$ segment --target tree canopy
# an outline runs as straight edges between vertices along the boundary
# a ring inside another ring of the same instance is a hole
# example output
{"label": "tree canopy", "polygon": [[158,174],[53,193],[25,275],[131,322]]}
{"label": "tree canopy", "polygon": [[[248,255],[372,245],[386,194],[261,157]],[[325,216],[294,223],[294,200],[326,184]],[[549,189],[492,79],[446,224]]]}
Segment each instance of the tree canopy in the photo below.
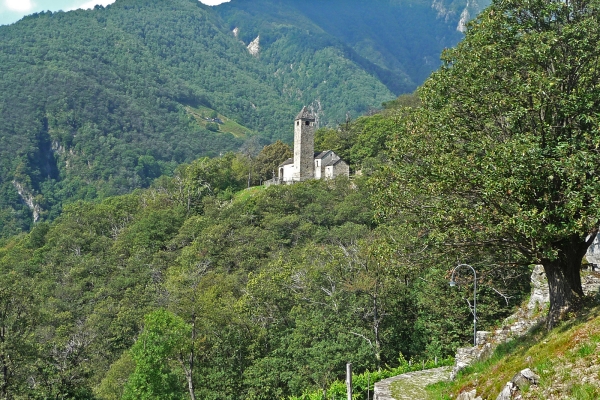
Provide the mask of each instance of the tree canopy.
{"label": "tree canopy", "polygon": [[498,0],[471,24],[463,42],[443,54],[444,65],[419,89],[423,107],[413,112],[406,111],[390,150],[394,163],[383,180],[380,201],[382,215],[395,215],[419,225],[423,241],[437,244],[438,251],[450,252],[460,248],[460,260],[474,263],[484,252],[489,262],[508,265],[543,264],[549,280],[551,299],[549,325],[582,296],[580,268],[583,255],[596,234],[600,223],[599,130],[600,93],[598,64],[600,51],[599,1]]}
{"label": "tree canopy", "polygon": [[[430,359],[450,355],[456,346],[471,338],[470,319],[460,291],[449,291],[442,263],[407,265],[395,247],[399,236],[394,224],[375,223],[369,197],[368,176],[276,186],[245,189],[248,172],[237,153],[211,159],[203,158],[179,167],[172,176],[154,180],[151,188],[97,202],[79,202],[65,206],[65,212],[54,222],[37,224],[30,233],[8,239],[0,244],[0,392],[4,397],[114,399],[127,398],[270,399],[301,395],[308,390],[327,390],[334,381],[344,377],[346,361],[352,360],[357,373],[402,365],[405,359]],[[482,273],[480,327],[489,327],[507,315],[514,303],[507,305],[493,288],[521,299],[524,281],[506,280],[506,276]],[[277,143],[264,152],[266,160],[274,160],[287,151],[286,146]]]}
{"label": "tree canopy", "polygon": [[[260,136],[264,141],[291,140],[293,118],[301,107],[320,99],[322,124],[343,118],[347,111],[358,114],[394,96],[384,85],[337,49],[317,47],[317,54],[307,51],[301,39],[285,52],[275,50],[265,58],[254,58],[215,11],[197,1],[175,0],[167,2],[122,0],[93,10],[34,14],[13,25],[0,27],[0,62],[2,74],[0,87],[0,236],[8,236],[31,228],[36,219],[51,220],[59,215],[63,205],[74,201],[100,199],[149,186],[151,181],[162,174],[171,175],[178,164],[190,162],[202,156],[214,156],[238,149],[249,136]],[[339,92],[345,84],[353,86],[352,94]],[[295,37],[304,31],[295,28],[287,37]]]}

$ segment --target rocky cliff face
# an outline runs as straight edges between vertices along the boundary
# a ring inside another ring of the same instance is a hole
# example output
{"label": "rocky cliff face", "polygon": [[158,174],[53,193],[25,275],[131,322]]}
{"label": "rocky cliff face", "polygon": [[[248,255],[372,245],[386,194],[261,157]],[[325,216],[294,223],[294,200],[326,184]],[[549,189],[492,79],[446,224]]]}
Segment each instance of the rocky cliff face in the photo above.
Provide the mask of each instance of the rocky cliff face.
{"label": "rocky cliff face", "polygon": [[588,249],[586,254],[585,256],[588,263],[592,264],[592,267],[595,268],[595,266],[600,266],[600,234],[598,234]]}
{"label": "rocky cliff face", "polygon": [[32,193],[23,185],[15,180],[12,182],[20,197],[24,203],[28,206],[31,211],[33,215],[33,222],[38,222],[39,220],[42,209],[39,205],[35,203],[34,197]]}
{"label": "rocky cliff face", "polygon": [[247,47],[250,54],[257,57],[260,51],[260,36],[257,36]]}
{"label": "rocky cliff face", "polygon": [[467,23],[474,18],[490,4],[490,2],[486,0],[482,1],[482,5],[475,0],[468,0],[462,12],[461,12],[457,27],[456,26],[457,31],[464,33],[467,29]]}
{"label": "rocky cliff face", "polygon": [[[438,18],[442,19],[449,24],[456,24],[456,30],[462,33],[466,32],[467,23],[478,15],[482,11],[492,3],[488,0],[468,0],[465,2],[451,2],[443,0],[432,0],[431,8],[437,11]],[[458,22],[456,23],[457,18],[458,18]]]}

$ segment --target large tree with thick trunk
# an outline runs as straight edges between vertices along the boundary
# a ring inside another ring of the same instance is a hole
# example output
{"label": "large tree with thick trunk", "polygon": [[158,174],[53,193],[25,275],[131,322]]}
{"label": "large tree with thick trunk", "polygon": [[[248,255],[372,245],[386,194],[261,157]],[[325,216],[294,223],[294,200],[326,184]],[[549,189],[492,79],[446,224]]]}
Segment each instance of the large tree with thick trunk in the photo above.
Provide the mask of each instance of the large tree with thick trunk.
{"label": "large tree with thick trunk", "polygon": [[580,273],[582,259],[600,224],[600,0],[498,0],[472,22],[464,40],[455,48],[443,52],[443,65],[420,89],[423,108],[398,113],[398,133],[390,144],[391,164],[379,178],[382,189],[376,197],[383,215],[419,224],[423,240],[436,245],[439,251],[460,249],[464,261],[475,262],[477,252],[483,251],[505,264],[543,264],[548,279],[550,291],[549,328],[583,296]]}

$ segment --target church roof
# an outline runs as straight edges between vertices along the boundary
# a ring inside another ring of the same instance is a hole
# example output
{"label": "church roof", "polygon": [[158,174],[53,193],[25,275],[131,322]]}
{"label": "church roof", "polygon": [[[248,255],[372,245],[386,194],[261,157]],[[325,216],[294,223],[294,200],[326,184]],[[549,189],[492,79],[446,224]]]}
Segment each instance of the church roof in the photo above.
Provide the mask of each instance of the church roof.
{"label": "church roof", "polygon": [[314,158],[316,159],[320,159],[324,158],[327,154],[331,152],[331,150],[328,150],[320,152],[315,152]]}
{"label": "church roof", "polygon": [[288,158],[288,159],[279,165],[279,167],[286,166],[284,165],[289,165],[294,163],[293,158]]}
{"label": "church roof", "polygon": [[334,166],[342,163],[347,164],[344,160],[340,159],[336,160],[332,160],[328,163],[325,166],[325,167]]}
{"label": "church roof", "polygon": [[315,117],[306,106],[305,106],[296,117],[295,120],[306,120],[315,121]]}

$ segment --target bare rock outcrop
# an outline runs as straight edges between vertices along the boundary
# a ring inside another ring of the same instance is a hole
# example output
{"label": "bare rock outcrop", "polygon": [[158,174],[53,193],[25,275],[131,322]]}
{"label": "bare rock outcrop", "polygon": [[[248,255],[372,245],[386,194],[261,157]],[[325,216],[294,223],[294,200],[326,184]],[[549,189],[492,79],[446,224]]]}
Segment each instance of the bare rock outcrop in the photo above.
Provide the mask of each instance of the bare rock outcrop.
{"label": "bare rock outcrop", "polygon": [[549,289],[546,276],[542,265],[536,265],[531,276],[531,296],[527,306],[527,311],[530,316],[536,313],[536,311],[543,309],[549,302]]}
{"label": "bare rock outcrop", "polygon": [[519,393],[521,388],[531,385],[537,385],[539,381],[539,376],[534,373],[528,368],[521,371],[514,376],[505,386],[496,399],[497,400],[517,400],[522,398]]}
{"label": "bare rock outcrop", "polygon": [[[412,400],[426,397],[425,387],[436,382],[447,380],[448,376],[449,367],[442,367],[427,370],[410,372],[383,380],[374,384],[373,400]],[[403,384],[402,391],[398,397],[393,397],[391,391],[392,384],[399,381]]]}
{"label": "bare rock outcrop", "polygon": [[33,215],[33,221],[38,223],[42,211],[41,207],[36,203],[33,194],[23,185],[15,180],[12,182],[22,200],[30,209]]}
{"label": "bare rock outcrop", "polygon": [[260,51],[260,36],[256,36],[258,37],[252,41],[247,47],[247,48],[249,52],[252,56],[258,56]]}
{"label": "bare rock outcrop", "polygon": [[474,389],[468,392],[464,392],[460,394],[457,396],[457,400],[481,400],[481,397],[476,397],[476,389]]}

